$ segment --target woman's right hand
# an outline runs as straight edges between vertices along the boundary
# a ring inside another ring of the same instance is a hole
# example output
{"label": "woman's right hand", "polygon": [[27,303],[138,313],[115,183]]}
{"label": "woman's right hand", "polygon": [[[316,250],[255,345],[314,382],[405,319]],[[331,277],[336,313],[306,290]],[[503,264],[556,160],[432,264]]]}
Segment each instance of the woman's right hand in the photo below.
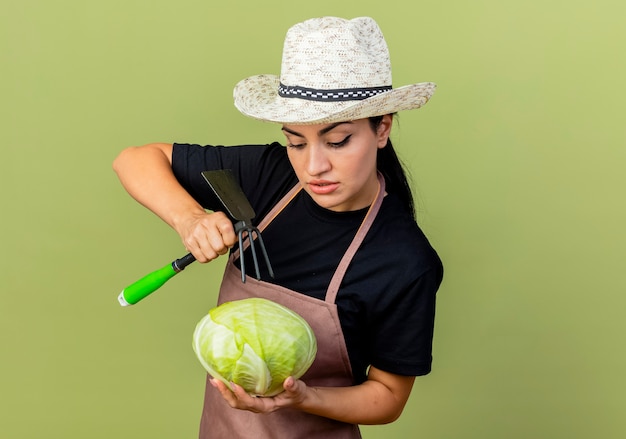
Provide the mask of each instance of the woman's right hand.
{"label": "woman's right hand", "polygon": [[205,263],[215,259],[221,255],[228,253],[229,249],[233,247],[237,241],[237,235],[235,234],[234,227],[230,219],[222,212],[217,212],[209,213],[203,212],[201,213],[194,213],[175,227],[182,240],[185,247],[195,257],[198,262]]}
{"label": "woman's right hand", "polygon": [[178,233],[188,251],[192,253],[196,260],[203,263],[208,262],[227,252],[235,244],[237,239],[231,220],[223,212],[207,213],[200,204],[189,195],[176,179],[172,170],[172,162],[173,144],[154,143],[138,147],[125,148],[114,161],[113,166],[123,185],[130,195],[161,218]]}

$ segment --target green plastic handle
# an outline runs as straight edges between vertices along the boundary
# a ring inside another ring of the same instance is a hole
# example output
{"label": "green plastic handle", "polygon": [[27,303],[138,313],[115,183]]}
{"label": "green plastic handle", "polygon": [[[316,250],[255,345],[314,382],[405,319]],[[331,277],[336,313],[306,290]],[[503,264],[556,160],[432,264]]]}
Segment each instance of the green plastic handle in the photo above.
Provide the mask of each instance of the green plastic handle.
{"label": "green plastic handle", "polygon": [[127,306],[135,304],[162,286],[166,282],[178,273],[171,264],[167,264],[167,265],[147,275],[125,288],[120,294],[118,298],[119,301],[122,306]]}
{"label": "green plastic handle", "polygon": [[195,257],[190,252],[181,258],[176,260],[160,269],[149,274],[127,287],[119,294],[118,299],[119,303],[123,306],[127,306],[135,304],[159,288],[172,277],[186,268],[190,264],[195,261]]}

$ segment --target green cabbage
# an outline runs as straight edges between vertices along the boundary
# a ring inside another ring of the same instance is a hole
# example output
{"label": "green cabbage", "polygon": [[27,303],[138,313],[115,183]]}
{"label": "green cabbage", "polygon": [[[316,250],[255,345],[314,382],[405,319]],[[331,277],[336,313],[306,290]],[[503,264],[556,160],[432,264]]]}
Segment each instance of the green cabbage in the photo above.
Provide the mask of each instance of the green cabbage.
{"label": "green cabbage", "polygon": [[225,303],[213,309],[197,324],[193,337],[193,348],[200,362],[211,376],[223,382],[230,388],[231,381],[242,387],[247,393],[257,396],[273,396],[283,391],[283,382],[289,375],[297,379],[306,372],[314,360],[317,350],[317,345],[314,333],[305,320],[294,312],[283,306],[268,300],[259,298],[249,298]]}

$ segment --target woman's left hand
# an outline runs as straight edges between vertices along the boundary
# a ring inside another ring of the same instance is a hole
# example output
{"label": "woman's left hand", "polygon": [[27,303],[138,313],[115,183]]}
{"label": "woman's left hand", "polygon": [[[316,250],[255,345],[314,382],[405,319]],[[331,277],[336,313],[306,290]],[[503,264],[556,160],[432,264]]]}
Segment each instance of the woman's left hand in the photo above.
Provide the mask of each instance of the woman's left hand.
{"label": "woman's left hand", "polygon": [[290,376],[283,382],[284,392],[272,397],[251,397],[240,386],[232,385],[232,391],[223,383],[215,379],[211,380],[212,385],[218,389],[222,396],[231,407],[258,413],[268,413],[284,407],[289,407],[312,414],[352,424],[383,424],[393,422],[400,416],[412,389],[415,377],[398,375],[370,366],[367,379],[364,383],[346,387],[309,387],[301,380],[295,380]]}
{"label": "woman's left hand", "polygon": [[215,379],[211,379],[211,384],[220,392],[222,396],[231,407],[256,413],[267,413],[272,412],[280,408],[297,406],[305,399],[308,388],[304,382],[300,380],[296,380],[292,377],[288,377],[283,383],[284,391],[279,394],[272,397],[255,397],[248,395],[241,386],[231,383],[232,391],[222,382]]}

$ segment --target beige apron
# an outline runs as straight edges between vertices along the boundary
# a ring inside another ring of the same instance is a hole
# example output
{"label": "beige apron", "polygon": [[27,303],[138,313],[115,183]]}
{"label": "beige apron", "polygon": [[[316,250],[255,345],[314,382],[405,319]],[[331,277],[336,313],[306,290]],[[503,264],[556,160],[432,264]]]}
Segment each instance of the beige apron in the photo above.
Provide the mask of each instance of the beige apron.
{"label": "beige apron", "polygon": [[[304,317],[313,329],[318,342],[318,351],[312,366],[301,379],[309,386],[342,387],[354,385],[349,358],[338,316],[335,300],[340,285],[349,264],[368,231],[378,212],[385,193],[384,178],[379,174],[379,192],[348,249],[342,259],[330,283],[324,301],[272,284],[247,277],[246,283],[241,283],[241,272],[233,263],[239,252],[234,252],[229,259],[221,285],[218,303],[253,297],[266,298],[289,308]],[[358,426],[337,421],[291,409],[281,409],[269,414],[260,414],[231,408],[214,387],[209,384],[207,376],[204,404],[200,428],[200,439],[237,439],[241,438],[262,439],[292,439],[296,438],[317,439],[356,439],[361,437]],[[298,184],[272,209],[259,225],[259,229],[263,230],[295,196],[301,188]]]}

